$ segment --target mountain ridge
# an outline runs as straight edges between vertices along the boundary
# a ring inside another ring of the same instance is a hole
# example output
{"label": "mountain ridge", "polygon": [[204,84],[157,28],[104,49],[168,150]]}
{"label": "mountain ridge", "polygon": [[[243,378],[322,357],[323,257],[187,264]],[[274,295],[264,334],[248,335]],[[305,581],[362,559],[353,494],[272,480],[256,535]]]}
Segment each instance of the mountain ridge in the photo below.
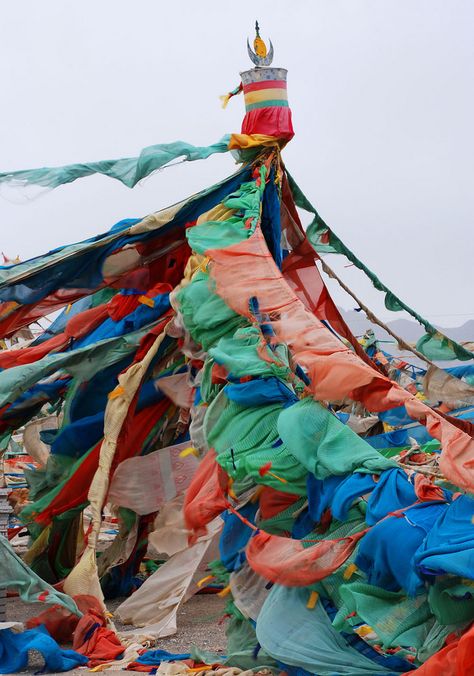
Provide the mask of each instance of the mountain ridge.
{"label": "mountain ridge", "polygon": [[[339,310],[344,320],[348,325],[353,333],[357,336],[363,335],[367,329],[373,328],[376,335],[380,340],[393,340],[391,336],[384,330],[380,327],[372,325],[363,312],[358,312],[354,310],[345,310],[339,307]],[[423,327],[415,321],[408,320],[404,318],[383,322],[395,333],[408,342],[416,342],[425,332]],[[474,319],[469,319],[460,326],[456,327],[444,327],[434,324],[443,334],[458,342],[467,341],[474,341]]]}

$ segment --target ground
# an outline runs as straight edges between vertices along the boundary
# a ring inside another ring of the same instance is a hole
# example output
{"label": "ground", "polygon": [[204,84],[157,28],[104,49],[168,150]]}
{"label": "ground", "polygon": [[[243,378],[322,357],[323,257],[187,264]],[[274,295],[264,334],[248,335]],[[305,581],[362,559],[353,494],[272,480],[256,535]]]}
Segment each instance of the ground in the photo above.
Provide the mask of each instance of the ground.
{"label": "ground", "polygon": [[[225,601],[215,595],[199,595],[191,598],[187,603],[183,605],[178,613],[178,632],[173,636],[159,640],[157,647],[176,653],[186,652],[194,645],[213,652],[224,652],[226,644],[225,629],[225,623],[220,621],[225,612]],[[26,604],[17,598],[12,598],[7,601],[7,621],[14,621],[23,622],[41,612],[38,604]],[[30,667],[24,673],[33,674],[42,668],[43,663],[40,654],[30,655]],[[79,674],[83,676],[89,672],[82,669],[65,672],[69,675]],[[124,600],[120,599],[107,605],[111,612]],[[100,674],[113,674],[128,673],[133,674],[134,672],[105,671]],[[122,626],[117,623],[117,628],[121,630]]]}

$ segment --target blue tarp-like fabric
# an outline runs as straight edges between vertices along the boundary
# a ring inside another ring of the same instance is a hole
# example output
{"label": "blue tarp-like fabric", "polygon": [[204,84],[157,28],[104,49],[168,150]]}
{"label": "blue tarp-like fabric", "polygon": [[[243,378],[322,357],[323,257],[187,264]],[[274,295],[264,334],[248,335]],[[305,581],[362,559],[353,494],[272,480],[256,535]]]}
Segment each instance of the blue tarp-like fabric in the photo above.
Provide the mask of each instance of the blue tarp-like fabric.
{"label": "blue tarp-like fabric", "polygon": [[275,403],[280,403],[288,405],[299,400],[296,396],[282,381],[275,377],[257,378],[244,383],[232,384],[227,385],[224,389],[226,395],[228,399],[244,406],[257,406]]}
{"label": "blue tarp-like fabric", "polygon": [[[407,419],[408,426],[381,434],[365,438],[365,441],[371,446],[376,449],[396,448],[410,446],[410,437],[414,439],[418,444],[422,445],[432,440],[432,438],[429,434],[424,426],[420,424],[413,424],[413,421]],[[458,409],[450,412],[450,414],[462,420],[474,421],[474,407],[470,406],[462,409]],[[385,414],[379,413],[380,418],[389,424],[400,425],[405,424],[400,417],[400,422],[391,422],[389,418],[384,417]],[[403,406],[398,409],[392,409],[386,413],[405,410]]]}
{"label": "blue tarp-like fabric", "polygon": [[73,347],[78,348],[87,346],[104,339],[116,337],[136,330],[157,320],[170,307],[169,300],[169,293],[156,295],[151,299],[154,303],[153,308],[145,304],[141,304],[132,312],[119,321],[115,321],[109,317],[98,326],[85,337],[75,342]]}
{"label": "blue tarp-like fabric", "polygon": [[24,671],[28,664],[28,650],[34,650],[40,652],[44,659],[46,672],[65,672],[80,666],[84,666],[88,663],[89,658],[72,650],[63,650],[49,634],[44,626],[40,624],[38,628],[28,630],[21,633],[16,633],[9,629],[0,630],[0,674],[10,674]]}
{"label": "blue tarp-like fabric", "polygon": [[412,426],[395,430],[382,434],[369,437],[365,439],[369,445],[375,449],[380,449],[411,446],[410,437],[416,440],[420,445],[426,443],[432,439],[426,429],[423,425],[412,425]]}
{"label": "blue tarp-like fabric", "polygon": [[405,425],[412,424],[413,420],[408,414],[406,410],[405,406],[399,406],[388,410],[380,412],[378,414],[379,419],[391,426],[398,427]]}
{"label": "blue tarp-like fabric", "polygon": [[[101,408],[97,413],[74,420],[53,435],[49,434],[49,442],[43,436],[43,441],[51,444],[51,452],[55,454],[64,455],[77,458],[99,441],[103,435],[105,408]],[[138,413],[144,408],[160,401],[165,396],[158,388],[155,380],[149,380],[140,388],[136,409]],[[115,373],[113,379],[108,386],[108,392],[113,389],[116,379]]]}
{"label": "blue tarp-like fabric", "polygon": [[[102,266],[106,257],[110,254],[133,242],[138,241],[139,238],[125,235],[112,237],[107,233],[51,253],[43,257],[44,263],[51,256],[56,259],[55,265],[45,268],[44,266],[36,271],[32,270],[22,282],[3,286],[0,291],[0,301],[5,302],[12,301],[22,304],[35,304],[59,288],[95,290],[103,282]],[[127,219],[126,224],[127,228],[139,222],[141,219]],[[33,267],[34,259],[16,266]],[[61,252],[68,253],[68,249],[72,249],[75,254],[62,257]]]}
{"label": "blue tarp-like fabric", "polygon": [[372,475],[366,474],[356,473],[346,478],[337,488],[333,497],[331,505],[331,509],[333,517],[341,521],[347,520],[349,510],[354,500],[372,491],[376,484]]}
{"label": "blue tarp-like fabric", "polygon": [[307,508],[298,515],[293,524],[293,527],[291,533],[291,537],[294,539],[302,539],[311,532],[312,532],[316,524]]}
{"label": "blue tarp-like fabric", "polygon": [[148,665],[152,666],[161,664],[161,662],[178,661],[190,659],[192,655],[188,653],[184,654],[177,654],[171,653],[165,650],[157,649],[152,649],[141,654],[135,661],[139,664]]}
{"label": "blue tarp-like fabric", "polygon": [[348,475],[338,476],[330,476],[322,480],[315,477],[314,474],[308,474],[307,479],[307,490],[309,514],[315,522],[319,522],[323,513],[331,505],[335,493],[337,489],[346,479]]}
{"label": "blue tarp-like fabric", "polygon": [[373,525],[393,511],[413,505],[417,500],[414,486],[409,480],[407,475],[402,469],[396,468],[382,473],[369,498],[366,515],[366,521],[368,525]]}
{"label": "blue tarp-like fabric", "polygon": [[465,379],[469,384],[474,384],[474,365],[463,365],[447,368],[444,370],[448,373],[458,378]]}
{"label": "blue tarp-like fabric", "polygon": [[61,391],[65,389],[70,381],[70,378],[61,378],[52,382],[41,382],[33,386],[19,396],[6,411],[3,412],[2,417],[5,420],[17,416],[20,412],[25,412],[38,405],[42,405],[47,402],[54,402],[60,396]]}
{"label": "blue tarp-like fabric", "polygon": [[355,563],[360,569],[366,573],[369,583],[389,591],[396,592],[403,588],[409,595],[415,595],[422,588],[423,583],[413,564],[413,557],[437,519],[447,510],[447,504],[438,502],[424,502],[407,509],[401,517],[389,517],[371,528],[361,540],[357,552]]}
{"label": "blue tarp-like fabric", "polygon": [[55,455],[63,455],[76,458],[80,456],[86,451],[98,442],[103,435],[104,421],[104,411],[101,411],[94,415],[80,419],[63,427],[55,437],[51,444],[51,452]]}
{"label": "blue tarp-like fabric", "polygon": [[[219,542],[219,550],[221,561],[228,571],[234,571],[239,569],[245,560],[245,548],[249,540],[253,533],[252,529],[245,524],[234,514],[230,512],[223,512],[220,517],[224,520],[224,527]],[[240,514],[253,523],[255,519],[256,512],[258,508],[258,502],[253,503],[248,503],[239,510]]]}
{"label": "blue tarp-like fabric", "polygon": [[274,169],[270,174],[269,180],[263,196],[262,205],[261,229],[266,241],[269,250],[278,268],[281,269],[282,263],[281,234],[280,209],[280,202],[277,187],[275,183]]}
{"label": "blue tarp-like fabric", "polygon": [[131,354],[126,357],[112,364],[103,369],[85,382],[83,382],[70,403],[68,414],[69,420],[74,421],[90,416],[94,416],[97,413],[105,410],[106,405],[109,392],[112,391],[117,384],[117,377],[122,371],[130,365],[133,357]]}
{"label": "blue tarp-like fabric", "polygon": [[[379,419],[386,423],[395,427],[412,426],[407,431],[412,435],[410,429],[421,427],[413,423],[413,419],[407,414],[405,406],[400,406],[386,411],[378,412]],[[444,370],[459,378],[466,377],[469,382],[469,378],[474,378],[474,366],[461,366]],[[474,410],[471,406],[450,411],[450,415],[463,418],[468,415],[474,416]],[[392,434],[388,433],[379,435],[365,439],[370,443],[373,439],[386,437],[386,434]],[[385,446],[377,446],[376,447],[382,448]]]}
{"label": "blue tarp-like fabric", "polygon": [[277,667],[290,676],[317,676],[312,674],[304,669],[299,667],[294,667],[279,661],[277,661]]}
{"label": "blue tarp-like fabric", "polygon": [[453,501],[446,510],[442,512],[439,518],[416,553],[413,561],[422,572],[441,575],[447,573],[460,576],[465,578],[474,579],[474,542],[473,538],[474,528],[473,522],[474,514],[474,499],[466,495],[462,495]]}

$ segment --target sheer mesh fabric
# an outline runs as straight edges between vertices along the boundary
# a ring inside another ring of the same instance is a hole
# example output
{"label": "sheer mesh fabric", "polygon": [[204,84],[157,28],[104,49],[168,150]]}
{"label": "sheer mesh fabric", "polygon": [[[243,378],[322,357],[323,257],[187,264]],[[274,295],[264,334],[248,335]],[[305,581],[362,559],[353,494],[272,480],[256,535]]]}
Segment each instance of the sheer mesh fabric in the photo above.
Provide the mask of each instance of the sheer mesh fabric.
{"label": "sheer mesh fabric", "polygon": [[247,561],[253,570],[269,581],[286,586],[307,586],[324,578],[342,565],[351,554],[360,538],[364,535],[364,531],[348,537],[335,540],[323,540],[306,549],[301,541],[269,534],[260,531],[250,540],[247,550]]}

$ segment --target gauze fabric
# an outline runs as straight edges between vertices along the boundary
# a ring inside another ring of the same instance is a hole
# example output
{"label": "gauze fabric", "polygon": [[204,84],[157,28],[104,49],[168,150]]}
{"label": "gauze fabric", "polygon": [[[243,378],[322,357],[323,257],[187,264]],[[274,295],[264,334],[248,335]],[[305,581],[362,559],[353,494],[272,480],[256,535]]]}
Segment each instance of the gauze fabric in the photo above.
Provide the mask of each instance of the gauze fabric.
{"label": "gauze fabric", "polygon": [[257,620],[257,639],[268,654],[279,661],[304,669],[310,673],[320,676],[334,676],[334,674],[349,676],[392,674],[393,670],[385,668],[362,655],[348,644],[340,634],[332,627],[329,619],[320,602],[312,609],[307,609],[308,591],[304,589],[290,588],[275,585],[264,604]]}
{"label": "gauze fabric", "polygon": [[278,431],[281,438],[291,452],[303,465],[306,469],[320,479],[333,475],[339,475],[357,471],[368,473],[377,473],[394,466],[394,462],[386,459],[349,428],[342,423],[329,410],[310,398],[306,398],[282,411],[278,419]]}

